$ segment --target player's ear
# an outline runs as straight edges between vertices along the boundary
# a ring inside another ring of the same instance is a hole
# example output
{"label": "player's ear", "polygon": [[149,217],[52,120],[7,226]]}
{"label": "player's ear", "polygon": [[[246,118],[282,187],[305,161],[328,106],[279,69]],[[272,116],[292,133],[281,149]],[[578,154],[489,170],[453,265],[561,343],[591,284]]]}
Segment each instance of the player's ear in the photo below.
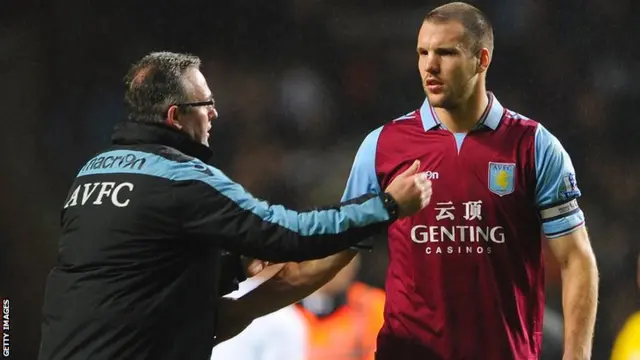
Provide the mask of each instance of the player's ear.
{"label": "player's ear", "polygon": [[478,73],[480,73],[484,72],[488,69],[490,62],[490,54],[489,49],[485,48],[482,48],[479,53],[478,56],[478,65],[477,69]]}
{"label": "player's ear", "polygon": [[181,130],[182,126],[179,122],[178,118],[179,112],[178,106],[174,105],[171,105],[168,109],[166,115],[166,122],[168,125],[176,127],[177,128]]}

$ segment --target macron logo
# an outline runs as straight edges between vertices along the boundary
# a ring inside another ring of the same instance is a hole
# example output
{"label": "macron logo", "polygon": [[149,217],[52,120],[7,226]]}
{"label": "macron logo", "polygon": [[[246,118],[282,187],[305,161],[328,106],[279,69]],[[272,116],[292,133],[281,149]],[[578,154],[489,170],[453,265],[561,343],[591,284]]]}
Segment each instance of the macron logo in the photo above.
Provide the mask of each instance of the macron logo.
{"label": "macron logo", "polygon": [[439,179],[439,173],[436,171],[427,171],[425,172],[424,172],[426,179],[431,180]]}

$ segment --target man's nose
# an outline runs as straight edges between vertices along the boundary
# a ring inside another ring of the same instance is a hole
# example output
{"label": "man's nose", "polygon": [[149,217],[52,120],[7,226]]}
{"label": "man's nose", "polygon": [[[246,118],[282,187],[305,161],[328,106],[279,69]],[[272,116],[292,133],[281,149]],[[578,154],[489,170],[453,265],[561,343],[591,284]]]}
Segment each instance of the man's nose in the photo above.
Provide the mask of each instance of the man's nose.
{"label": "man's nose", "polygon": [[208,116],[210,120],[212,120],[218,117],[218,112],[216,108],[212,107],[211,107],[208,112]]}

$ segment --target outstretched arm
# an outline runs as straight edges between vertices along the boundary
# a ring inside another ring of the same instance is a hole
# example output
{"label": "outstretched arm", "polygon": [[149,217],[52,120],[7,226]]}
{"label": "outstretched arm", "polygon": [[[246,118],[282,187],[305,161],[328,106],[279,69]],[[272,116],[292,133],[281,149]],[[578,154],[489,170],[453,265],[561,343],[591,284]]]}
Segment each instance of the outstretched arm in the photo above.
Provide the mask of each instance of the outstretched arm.
{"label": "outstretched arm", "polygon": [[[178,173],[186,180],[174,186],[175,197],[180,207],[182,230],[191,237],[211,241],[224,250],[276,262],[320,259],[347,249],[359,241],[383,230],[398,217],[410,215],[421,209],[423,192],[417,174],[419,161],[404,172],[395,186],[389,186],[386,192],[363,192],[361,196],[339,204],[303,212],[294,211],[279,205],[273,205],[255,198],[240,185],[232,181],[217,169],[193,162],[181,163]],[[204,170],[198,170],[197,166],[203,166]]]}
{"label": "outstretched arm", "polygon": [[[251,323],[255,318],[260,317],[301,300],[315,291],[328,282],[344,267],[354,258],[357,252],[353,250],[347,250],[322,259],[302,262],[274,265],[282,268],[271,278],[249,293],[237,300],[226,300],[221,304],[217,340],[222,341],[234,336]],[[387,191],[395,192],[394,188],[407,186],[406,175],[414,173],[417,169],[419,164],[417,162],[398,177],[388,186]],[[432,193],[430,181],[423,179],[417,179],[418,187],[422,188],[421,203],[422,208],[428,205]]]}
{"label": "outstretched arm", "polygon": [[[221,311],[222,318],[219,328],[219,337],[225,338],[233,336],[246,327],[253,319],[264,315],[302,299],[311,294],[333,278],[337,273],[353,259],[357,252],[353,250],[347,250],[323,259],[296,263],[289,263],[282,265],[280,270],[272,277],[255,290],[236,301],[225,301],[226,310]],[[361,155],[367,150],[367,146],[362,146],[358,153],[342,201],[351,198],[351,193],[371,191],[376,192],[380,189],[375,176],[371,177],[369,164],[360,160],[367,157]],[[425,207],[429,203],[432,192],[430,181],[418,176],[415,180],[418,187],[422,189],[421,200],[421,207]],[[407,186],[406,175],[415,173],[420,166],[417,160],[413,165],[395,179],[386,190],[394,192],[396,187]],[[359,178],[367,178],[361,182]]]}

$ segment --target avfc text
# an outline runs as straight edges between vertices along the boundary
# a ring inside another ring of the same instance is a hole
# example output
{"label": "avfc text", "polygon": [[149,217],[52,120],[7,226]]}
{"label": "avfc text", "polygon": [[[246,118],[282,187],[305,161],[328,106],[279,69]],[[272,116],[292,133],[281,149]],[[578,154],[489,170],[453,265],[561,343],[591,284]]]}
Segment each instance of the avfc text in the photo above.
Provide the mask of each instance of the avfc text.
{"label": "avfc text", "polygon": [[127,182],[115,183],[117,182],[96,182],[92,183],[79,184],[73,191],[63,207],[66,208],[79,205],[83,206],[86,204],[101,205],[106,201],[117,207],[125,207],[129,205],[130,201],[128,196],[134,189],[134,184]]}

